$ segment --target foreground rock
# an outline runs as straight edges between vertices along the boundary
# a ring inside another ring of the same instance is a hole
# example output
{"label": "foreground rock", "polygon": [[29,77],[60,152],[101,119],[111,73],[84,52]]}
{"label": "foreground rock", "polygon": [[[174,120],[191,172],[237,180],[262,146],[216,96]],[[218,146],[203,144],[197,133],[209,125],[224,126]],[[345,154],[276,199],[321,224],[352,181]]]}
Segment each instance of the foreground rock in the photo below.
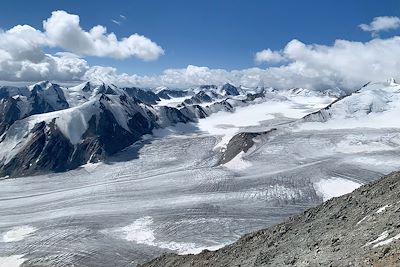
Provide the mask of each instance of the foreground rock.
{"label": "foreground rock", "polygon": [[400,266],[400,172],[395,172],[371,184],[363,186],[348,195],[332,199],[295,217],[279,225],[244,236],[236,242],[215,252],[205,251],[197,255],[190,255],[180,256],[172,254],[162,256],[142,266],[254,266]]}

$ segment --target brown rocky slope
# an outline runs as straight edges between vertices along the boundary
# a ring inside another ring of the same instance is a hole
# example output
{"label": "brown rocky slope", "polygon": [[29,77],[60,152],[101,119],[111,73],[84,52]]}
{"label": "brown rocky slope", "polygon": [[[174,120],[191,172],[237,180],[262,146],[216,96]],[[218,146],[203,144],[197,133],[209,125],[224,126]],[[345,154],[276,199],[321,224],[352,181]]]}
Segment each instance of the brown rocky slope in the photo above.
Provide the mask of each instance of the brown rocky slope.
{"label": "brown rocky slope", "polygon": [[238,266],[242,267],[247,266],[400,266],[400,172],[394,172],[373,183],[363,186],[351,193],[328,201],[299,215],[290,218],[285,222],[269,228],[245,235],[236,242],[216,251],[204,251],[200,254],[179,256],[174,254],[164,255],[142,266],[184,267],[189,266]]}

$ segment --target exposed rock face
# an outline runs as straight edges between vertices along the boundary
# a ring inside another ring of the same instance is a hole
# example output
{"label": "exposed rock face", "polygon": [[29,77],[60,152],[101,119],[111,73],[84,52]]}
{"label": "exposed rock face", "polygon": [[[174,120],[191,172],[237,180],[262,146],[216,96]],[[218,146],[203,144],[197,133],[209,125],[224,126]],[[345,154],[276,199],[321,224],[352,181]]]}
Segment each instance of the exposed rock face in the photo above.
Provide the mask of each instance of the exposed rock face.
{"label": "exposed rock face", "polygon": [[206,109],[199,105],[190,105],[186,106],[186,104],[184,107],[180,109],[180,112],[186,116],[186,117],[193,118],[205,118],[209,115],[206,110]]}
{"label": "exposed rock face", "polygon": [[[75,144],[61,132],[55,118],[50,121],[42,121],[35,124],[25,138],[28,142],[8,161],[4,161],[0,166],[0,175],[18,176],[41,173],[51,171],[58,172],[76,168],[81,165],[87,162],[95,162],[106,159],[106,157],[119,151],[137,141],[145,134],[151,133],[152,129],[157,126],[155,117],[151,117],[141,112],[132,112],[127,122],[127,129],[121,126],[117,119],[108,106],[111,99],[103,94],[99,99],[99,112],[93,113],[88,121],[88,127],[81,137],[81,142]],[[19,124],[26,123],[23,121],[18,121],[13,127],[18,130]]]}
{"label": "exposed rock face", "polygon": [[[329,120],[334,112],[334,109],[338,103],[341,104],[341,102],[347,102],[349,103],[344,103],[344,105],[352,105],[352,103],[361,101],[360,96],[361,94],[361,99],[364,93],[365,95],[371,89],[367,87],[369,87],[371,83],[369,82],[361,87],[361,88],[351,93],[347,94],[341,94],[331,103],[318,111],[311,113],[307,115],[302,118],[302,121],[310,122],[315,121],[321,122],[325,122]],[[370,107],[374,104],[372,103],[368,103],[369,107]],[[376,95],[380,97],[380,94]],[[364,89],[364,92],[361,91]],[[361,93],[359,96],[360,91]]]}
{"label": "exposed rock face", "polygon": [[[245,106],[257,98],[266,97],[263,93],[251,95],[247,95],[247,99],[236,97],[239,93],[239,89],[229,83],[223,86],[207,85],[201,86],[190,91],[163,89],[157,93],[136,87],[120,88],[114,85],[102,84],[98,85],[88,82],[67,88],[45,81],[26,87],[0,87],[0,176],[20,176],[55,171],[66,171],[87,163],[102,160],[139,140],[141,136],[151,133],[154,128],[168,127],[177,123],[184,123],[193,122],[219,111],[234,112],[237,106]],[[161,98],[187,97],[177,108],[157,105]]]}
{"label": "exposed rock face", "polygon": [[144,90],[140,88],[134,87],[126,87],[128,88],[123,88],[123,89],[128,95],[137,99],[148,105],[155,105],[160,99],[158,95],[151,91]]}
{"label": "exposed rock face", "polygon": [[5,86],[0,86],[0,99],[7,98],[12,96],[21,95],[25,96],[29,95],[29,91],[27,87],[23,87]]}
{"label": "exposed rock face", "polygon": [[325,122],[331,117],[331,113],[330,110],[333,105],[341,100],[347,96],[343,96],[343,97],[338,98],[331,103],[325,107],[315,112],[309,114],[303,117],[302,120],[308,122],[316,121],[321,122]]}
{"label": "exposed rock face", "polygon": [[395,172],[371,184],[363,186],[349,194],[329,200],[322,204],[271,228],[259,231],[244,236],[234,243],[214,252],[204,251],[197,255],[190,255],[180,256],[172,254],[162,256],[142,266],[175,267],[189,266],[193,267],[208,266],[356,266],[400,266],[400,225],[399,221],[400,207],[400,172]]}
{"label": "exposed rock face", "polygon": [[226,95],[236,96],[240,94],[237,88],[238,87],[236,87],[231,84],[227,83],[222,86],[222,91],[226,93]]}
{"label": "exposed rock face", "polygon": [[67,102],[63,92],[59,85],[51,83],[47,81],[33,85],[30,89],[31,93],[28,99],[31,105],[31,110],[28,115],[39,114],[59,110],[68,108],[70,106]]}
{"label": "exposed rock face", "polygon": [[165,125],[162,121],[160,123],[164,125],[162,126],[167,126],[172,121],[175,123],[185,123],[193,121],[197,118],[197,114],[188,114],[179,110],[175,108],[164,106],[163,106],[159,108],[160,117],[167,121]]}
{"label": "exposed rock face", "polygon": [[73,151],[73,147],[64,135],[62,135],[59,130],[54,127],[54,123],[49,124],[47,129],[45,121],[36,124],[29,134],[33,136],[32,137],[19,153],[3,166],[1,170],[1,175],[25,175],[33,173],[39,173],[45,170],[63,171],[63,170],[68,169],[68,159]]}
{"label": "exposed rock face", "polygon": [[18,101],[22,101],[21,100],[8,97],[8,98],[0,100],[0,137],[14,122],[22,117],[21,111],[18,106]]}
{"label": "exposed rock face", "polygon": [[252,101],[258,98],[266,97],[265,96],[265,94],[263,90],[262,92],[251,94],[247,94],[247,96],[246,100],[248,101]]}
{"label": "exposed rock face", "polygon": [[246,153],[254,144],[254,138],[259,137],[266,137],[271,133],[277,129],[275,128],[271,129],[271,130],[263,132],[242,132],[237,134],[233,137],[230,140],[225,150],[222,154],[219,164],[224,164],[230,161],[243,151],[244,152]]}
{"label": "exposed rock face", "polygon": [[221,96],[214,92],[210,91],[211,92],[200,91],[190,98],[184,100],[181,106],[188,105],[200,104],[205,103],[210,103],[214,100],[220,98],[221,98]]}
{"label": "exposed rock face", "polygon": [[204,90],[213,90],[218,89],[218,86],[214,85],[203,85],[199,86],[199,89]]}
{"label": "exposed rock face", "polygon": [[164,90],[159,91],[157,94],[158,97],[164,99],[170,99],[176,97],[183,97],[188,95],[188,91],[182,90],[162,89]]}
{"label": "exposed rock face", "polygon": [[[139,89],[121,89],[103,84],[99,86],[94,86],[89,83],[82,84],[70,90],[61,88],[48,82],[44,82],[29,87],[26,91],[26,96],[12,95],[16,90],[7,89],[7,96],[0,101],[0,176],[21,176],[53,171],[58,172],[76,168],[84,163],[102,160],[139,140],[143,135],[151,133],[154,128],[164,127],[178,123],[185,123],[197,118],[196,114],[192,117],[188,117],[178,109],[169,107],[161,107],[155,108],[145,103],[159,98],[154,93]],[[74,104],[70,109],[65,97],[64,91]],[[141,100],[132,95],[137,95]]]}
{"label": "exposed rock face", "polygon": [[65,109],[69,107],[69,105],[65,98],[64,93],[58,85],[46,81],[34,85],[29,88],[25,87],[20,88],[12,87],[0,87],[0,136],[16,121],[32,115],[45,113]]}

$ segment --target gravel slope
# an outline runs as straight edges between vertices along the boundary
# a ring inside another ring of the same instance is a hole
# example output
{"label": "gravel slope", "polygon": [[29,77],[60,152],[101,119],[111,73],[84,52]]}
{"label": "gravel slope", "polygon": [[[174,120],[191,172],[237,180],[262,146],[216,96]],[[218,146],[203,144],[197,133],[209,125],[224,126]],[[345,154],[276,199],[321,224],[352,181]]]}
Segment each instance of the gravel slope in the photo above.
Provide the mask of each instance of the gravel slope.
{"label": "gravel slope", "polygon": [[382,266],[400,266],[400,172],[394,172],[373,183],[363,186],[351,193],[328,201],[322,204],[271,228],[258,231],[244,236],[234,243],[214,252],[204,251],[197,255],[189,255],[181,256],[170,254],[162,256],[142,266],[242,266]]}

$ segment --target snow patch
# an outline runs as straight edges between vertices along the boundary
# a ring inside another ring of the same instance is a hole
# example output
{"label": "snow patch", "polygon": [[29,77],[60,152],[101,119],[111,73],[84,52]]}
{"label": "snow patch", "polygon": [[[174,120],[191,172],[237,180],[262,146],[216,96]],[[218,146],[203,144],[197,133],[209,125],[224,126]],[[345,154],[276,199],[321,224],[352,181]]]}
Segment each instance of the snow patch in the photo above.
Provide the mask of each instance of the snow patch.
{"label": "snow patch", "polygon": [[389,203],[388,205],[386,205],[380,208],[376,211],[376,215],[377,214],[384,212],[386,209],[387,208],[391,206]]}
{"label": "snow patch", "polygon": [[170,241],[171,242],[161,241],[156,241],[154,231],[152,228],[153,224],[153,220],[151,216],[146,216],[136,220],[131,224],[122,228],[118,229],[117,228],[117,232],[122,232],[124,235],[124,239],[138,243],[150,246],[155,246],[163,249],[167,249],[175,251],[179,254],[187,254],[200,253],[203,249],[214,250],[221,248],[225,244],[206,247],[199,246],[194,243],[189,243]]}
{"label": "snow patch", "polygon": [[356,223],[356,225],[359,225],[360,224],[365,220],[370,217],[370,215],[366,215],[366,216],[361,219],[361,220]]}
{"label": "snow patch", "polygon": [[10,256],[0,257],[0,267],[18,267],[26,260],[22,258],[25,255],[12,255]]}
{"label": "snow patch", "polygon": [[316,190],[317,194],[321,196],[322,197],[324,201],[331,199],[331,198],[340,196],[351,192],[361,186],[362,184],[349,180],[341,178],[335,177],[334,178],[321,180],[315,183],[314,184],[314,189]]}
{"label": "snow patch", "polygon": [[162,106],[173,107],[175,108],[185,100],[189,97],[186,96],[184,97],[179,97],[168,99],[160,99],[162,100],[157,103],[157,106]]}
{"label": "snow patch", "polygon": [[88,123],[91,117],[99,111],[98,107],[97,107],[94,99],[85,103],[77,107],[36,115],[31,116],[26,119],[29,125],[29,128],[32,129],[36,123],[44,122],[49,122],[55,119],[55,122],[61,132],[70,140],[72,144],[78,144],[81,140],[82,136],[88,127]]}
{"label": "snow patch", "polygon": [[36,228],[28,225],[24,225],[26,226],[21,226],[15,227],[8,231],[4,233],[2,238],[2,242],[13,242],[20,241],[24,239],[28,236],[39,229]]}
{"label": "snow patch", "polygon": [[246,154],[242,151],[231,160],[228,162],[222,165],[223,166],[227,167],[228,169],[235,170],[243,170],[252,166],[252,164],[248,161],[244,160],[243,157]]}
{"label": "snow patch", "polygon": [[98,166],[102,164],[103,163],[100,162],[96,163],[88,163],[84,165],[80,166],[85,169],[85,171],[89,172],[90,173],[94,171]]}
{"label": "snow patch", "polygon": [[385,239],[389,236],[389,235],[388,231],[385,231],[381,233],[376,239],[365,244],[363,247],[369,246]]}
{"label": "snow patch", "polygon": [[394,241],[395,240],[396,240],[400,239],[400,234],[397,234],[396,236],[389,238],[378,243],[373,246],[373,248],[379,247],[380,246],[387,245]]}

